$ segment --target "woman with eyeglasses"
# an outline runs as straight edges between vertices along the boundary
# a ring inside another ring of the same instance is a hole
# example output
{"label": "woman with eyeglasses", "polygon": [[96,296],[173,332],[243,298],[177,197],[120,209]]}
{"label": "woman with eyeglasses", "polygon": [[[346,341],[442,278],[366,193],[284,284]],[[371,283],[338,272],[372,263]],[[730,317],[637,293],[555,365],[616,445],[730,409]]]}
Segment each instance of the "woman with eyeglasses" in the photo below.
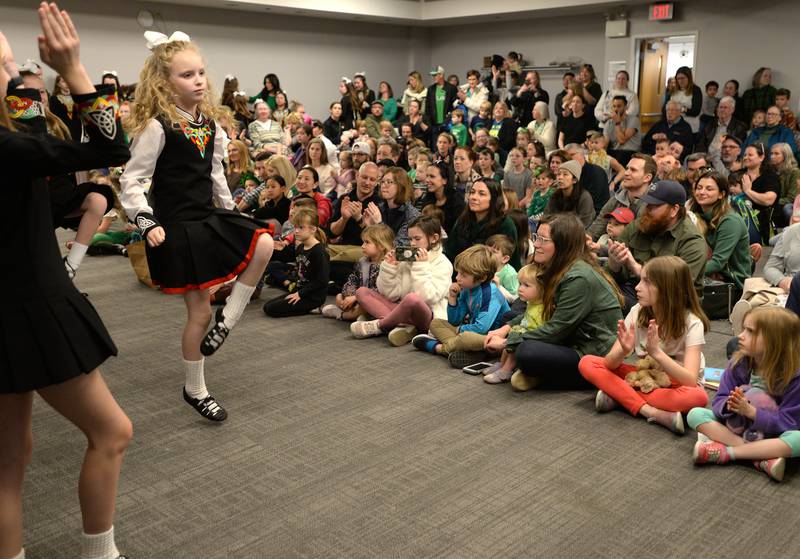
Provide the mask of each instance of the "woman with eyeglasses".
{"label": "woman with eyeglasses", "polygon": [[[749,248],[750,244],[748,226],[742,217],[731,207],[729,198],[730,190],[728,180],[713,169],[703,169],[695,183],[688,209],[696,214],[701,225],[705,231],[705,237],[709,252],[709,257],[705,269],[705,276],[734,284],[740,294],[745,279],[752,275],[753,263]],[[740,297],[734,294],[734,299]]]}
{"label": "woman with eyeglasses", "polygon": [[750,199],[754,210],[758,211],[759,230],[762,245],[767,245],[772,234],[773,229],[772,225],[773,215],[778,206],[780,195],[780,183],[779,178],[766,156],[764,144],[759,143],[754,145],[750,145],[745,148],[743,156],[743,164],[746,171],[742,176],[742,190],[746,197]]}
{"label": "woman with eyeglasses", "polygon": [[[444,244],[445,255],[452,261],[465,249],[475,244],[484,244],[489,237],[496,234],[502,234],[508,237],[517,246],[517,231],[513,222],[505,215],[504,200],[501,187],[497,182],[487,179],[480,179],[472,184],[467,196],[467,205],[461,215],[456,221]],[[518,270],[521,266],[521,258],[517,248],[508,263]]]}
{"label": "woman with eyeglasses", "polygon": [[395,232],[395,246],[404,246],[409,244],[408,231],[409,223],[419,216],[419,212],[414,206],[412,200],[412,187],[411,182],[406,171],[399,167],[390,167],[385,172],[379,186],[381,202],[377,204],[370,202],[364,210],[364,221],[366,226],[383,223],[390,227]]}
{"label": "woman with eyeglasses", "polygon": [[535,250],[532,261],[542,270],[544,322],[539,328],[521,334],[511,333],[508,324],[487,334],[486,347],[499,348],[496,338],[505,339],[500,348],[514,347],[518,370],[511,377],[512,388],[522,391],[529,390],[541,385],[575,389],[589,387],[578,370],[578,364],[583,355],[605,355],[612,347],[616,339],[617,322],[622,319],[622,298],[615,282],[599,266],[587,248],[584,227],[575,214],[555,214],[542,220],[533,238]]}

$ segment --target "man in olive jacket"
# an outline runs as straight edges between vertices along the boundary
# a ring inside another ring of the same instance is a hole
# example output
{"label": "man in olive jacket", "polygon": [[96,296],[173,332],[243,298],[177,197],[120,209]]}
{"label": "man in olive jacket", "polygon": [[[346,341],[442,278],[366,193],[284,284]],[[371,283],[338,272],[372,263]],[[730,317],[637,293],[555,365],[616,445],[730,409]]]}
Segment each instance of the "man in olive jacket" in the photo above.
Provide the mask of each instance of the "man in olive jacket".
{"label": "man in olive jacket", "polygon": [[674,181],[662,180],[650,186],[649,191],[640,199],[646,206],[644,214],[626,227],[618,241],[610,241],[608,268],[624,294],[626,306],[625,314],[637,303],[635,288],[641,275],[641,269],[651,259],[660,256],[678,256],[686,262],[690,269],[698,295],[702,298],[704,273],[707,260],[707,251],[705,239],[686,213],[686,192],[682,185]]}

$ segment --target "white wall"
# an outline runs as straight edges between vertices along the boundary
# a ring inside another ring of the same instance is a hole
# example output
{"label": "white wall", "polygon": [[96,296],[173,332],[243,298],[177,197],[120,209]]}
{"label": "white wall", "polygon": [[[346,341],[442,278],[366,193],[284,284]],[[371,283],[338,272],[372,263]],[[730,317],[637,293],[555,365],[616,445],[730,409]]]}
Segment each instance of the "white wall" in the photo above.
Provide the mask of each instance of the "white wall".
{"label": "white wall", "polygon": [[797,63],[798,48],[795,43],[797,24],[800,19],[800,3],[796,0],[772,0],[764,2],[753,2],[749,0],[732,0],[722,3],[717,0],[693,0],[675,5],[677,19],[670,22],[652,22],[648,20],[646,6],[631,8],[630,38],[606,39],[605,52],[606,60],[627,60],[631,71],[632,52],[634,37],[667,34],[681,35],[685,32],[698,32],[694,78],[701,88],[708,80],[717,80],[721,86],[729,79],[734,78],[740,82],[742,94],[749,87],[755,70],[761,66],[771,66],[773,70],[773,86],[789,88],[792,92],[792,105],[797,108],[800,95],[800,74]]}
{"label": "white wall", "polygon": [[[530,65],[545,66],[552,62],[570,59],[593,64],[598,74],[598,80],[602,80],[605,40],[604,34],[605,20],[600,14],[590,15],[577,15],[555,18],[538,18],[509,22],[492,22],[481,24],[441,27],[434,28],[432,34],[431,65],[442,65],[447,73],[456,73],[463,77],[470,68],[480,69],[484,56],[496,54],[504,56],[511,50],[521,52]],[[557,93],[562,89],[561,72],[547,72],[541,74],[543,86],[550,94],[551,106]]]}
{"label": "white wall", "polygon": [[[60,4],[70,11],[82,37],[82,56],[90,74],[98,80],[103,70],[116,69],[123,84],[136,82],[143,62],[148,53],[136,16],[139,9],[146,8],[163,14],[168,34],[176,29],[188,33],[199,45],[206,59],[209,72],[219,93],[225,74],[236,74],[242,88],[252,95],[259,91],[264,74],[272,72],[277,74],[291,97],[303,101],[310,115],[327,118],[329,102],[339,98],[338,85],[341,76],[365,70],[370,84],[376,90],[378,81],[387,79],[401,94],[408,73],[418,62],[422,71],[428,66],[426,33],[406,27],[344,21],[195,8],[129,1],[65,0]],[[0,0],[0,28],[8,37],[20,63],[29,57],[38,58],[35,38],[40,29],[32,0]]]}

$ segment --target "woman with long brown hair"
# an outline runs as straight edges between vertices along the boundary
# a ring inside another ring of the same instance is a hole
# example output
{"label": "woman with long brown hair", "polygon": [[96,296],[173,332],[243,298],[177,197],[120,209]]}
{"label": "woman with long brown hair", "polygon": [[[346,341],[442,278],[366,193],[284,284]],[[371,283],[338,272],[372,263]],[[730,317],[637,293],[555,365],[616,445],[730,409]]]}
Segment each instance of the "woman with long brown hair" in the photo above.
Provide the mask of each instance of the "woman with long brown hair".
{"label": "woman with long brown hair", "polygon": [[569,388],[583,388],[587,386],[578,369],[578,364],[583,355],[605,355],[613,345],[618,321],[622,318],[621,306],[622,299],[614,281],[601,269],[587,248],[584,226],[574,214],[556,214],[542,220],[533,239],[535,251],[532,262],[542,269],[544,323],[537,329],[527,331],[523,334],[511,333],[508,325],[487,334],[486,349],[498,351],[510,346],[516,346],[515,352],[518,369],[511,378],[512,387],[519,391],[529,390],[543,384]]}

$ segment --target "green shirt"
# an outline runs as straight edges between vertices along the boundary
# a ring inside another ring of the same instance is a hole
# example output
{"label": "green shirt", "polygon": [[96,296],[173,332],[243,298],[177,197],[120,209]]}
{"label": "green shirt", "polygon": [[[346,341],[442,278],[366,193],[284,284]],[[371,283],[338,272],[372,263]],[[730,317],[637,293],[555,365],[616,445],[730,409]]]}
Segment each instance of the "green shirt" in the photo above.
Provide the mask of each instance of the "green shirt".
{"label": "green shirt", "polygon": [[547,204],[555,189],[551,187],[543,193],[539,190],[535,190],[532,197],[529,205],[527,211],[528,216],[537,219],[541,217]]}
{"label": "green shirt", "polygon": [[496,275],[498,276],[501,286],[507,291],[514,296],[518,296],[519,282],[517,272],[511,265],[507,263],[503,267]]}
{"label": "green shirt", "polygon": [[[658,235],[647,235],[639,230],[640,217],[624,229],[619,241],[627,245],[637,263],[644,265],[650,260],[658,256],[677,256],[683,259],[689,267],[698,296],[702,299],[703,291],[703,280],[707,259],[707,251],[705,239],[696,227],[688,217],[684,217],[671,229]],[[620,271],[613,274],[620,284],[624,283],[630,279],[630,271],[623,265]]]}
{"label": "green shirt", "polygon": [[467,134],[468,136],[467,127],[463,124],[458,124],[451,127],[450,131],[455,138],[458,146],[467,146]]}
{"label": "green shirt", "polygon": [[572,348],[582,357],[586,355],[607,355],[616,339],[617,322],[623,318],[620,302],[614,289],[604,277],[583,260],[576,260],[562,278],[556,290],[555,299],[555,309],[551,317],[538,328],[520,333],[515,332],[513,327],[522,322],[524,315],[517,316],[508,323],[512,328],[507,339],[507,349],[513,352],[517,345],[527,340],[535,340]]}
{"label": "green shirt", "polygon": [[437,85],[435,91],[435,97],[436,119],[437,120],[436,124],[443,124],[445,117],[445,105],[446,93],[444,87]]}

